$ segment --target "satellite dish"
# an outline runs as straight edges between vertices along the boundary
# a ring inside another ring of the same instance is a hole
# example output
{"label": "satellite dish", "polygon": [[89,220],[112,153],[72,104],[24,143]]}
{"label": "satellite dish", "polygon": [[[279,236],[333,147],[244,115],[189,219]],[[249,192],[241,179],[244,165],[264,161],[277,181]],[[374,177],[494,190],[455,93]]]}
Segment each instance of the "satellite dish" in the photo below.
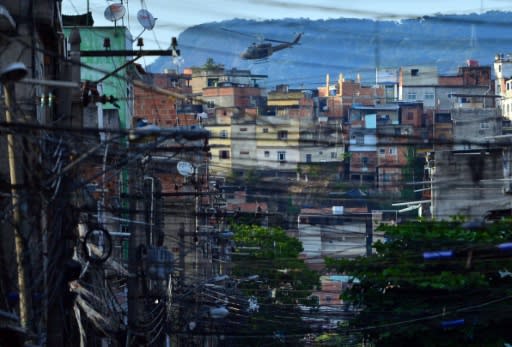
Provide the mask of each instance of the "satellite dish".
{"label": "satellite dish", "polygon": [[150,12],[144,9],[142,9],[138,11],[137,15],[137,19],[142,27],[147,30],[151,30],[154,28],[156,19],[153,16]]}
{"label": "satellite dish", "polygon": [[124,17],[126,10],[123,4],[119,3],[115,3],[110,5],[105,9],[104,16],[107,20],[114,22]]}
{"label": "satellite dish", "polygon": [[193,175],[195,170],[193,166],[193,165],[188,162],[184,161],[181,161],[177,163],[177,169],[180,175],[187,177]]}

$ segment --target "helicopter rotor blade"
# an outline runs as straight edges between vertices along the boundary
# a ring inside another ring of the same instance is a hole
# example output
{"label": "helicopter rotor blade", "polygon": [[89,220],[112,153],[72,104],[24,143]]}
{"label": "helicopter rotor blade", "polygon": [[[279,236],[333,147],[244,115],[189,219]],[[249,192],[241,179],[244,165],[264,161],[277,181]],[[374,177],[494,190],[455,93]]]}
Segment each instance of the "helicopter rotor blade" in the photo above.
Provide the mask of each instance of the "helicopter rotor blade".
{"label": "helicopter rotor blade", "polygon": [[263,41],[279,43],[286,44],[290,44],[293,42],[274,39],[267,38],[260,34],[250,34],[230,29],[222,27],[222,30],[237,34],[255,39],[259,42],[263,42]]}
{"label": "helicopter rotor blade", "polygon": [[292,44],[292,42],[279,40],[274,39],[270,39],[264,38],[264,41],[279,43],[288,44]]}
{"label": "helicopter rotor blade", "polygon": [[224,28],[221,28],[222,30],[237,34],[248,37],[255,38],[258,36],[250,34],[245,33],[230,29],[226,28],[222,27]]}

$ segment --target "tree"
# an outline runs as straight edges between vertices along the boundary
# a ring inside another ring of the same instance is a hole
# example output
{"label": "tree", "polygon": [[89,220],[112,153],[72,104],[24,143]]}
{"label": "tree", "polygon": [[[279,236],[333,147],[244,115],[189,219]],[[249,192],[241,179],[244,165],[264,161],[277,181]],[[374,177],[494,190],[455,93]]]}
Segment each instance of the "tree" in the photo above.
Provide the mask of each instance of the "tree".
{"label": "tree", "polygon": [[511,250],[512,230],[509,222],[500,222],[480,228],[467,230],[461,222],[420,221],[394,226],[380,227],[385,233],[386,243],[376,242],[376,255],[350,260],[327,259],[326,264],[333,269],[352,275],[358,280],[343,294],[343,298],[359,311],[355,319],[350,322],[348,331],[362,331],[377,346],[395,346],[399,345],[424,346],[499,346],[512,342],[512,273]]}
{"label": "tree", "polygon": [[[417,156],[415,148],[412,146],[408,146],[406,158],[407,158],[407,165],[402,168],[403,183],[414,182],[423,179],[424,163],[424,159]],[[420,193],[413,191],[416,187],[411,185],[403,184],[401,188],[401,198],[404,200],[412,200],[416,199],[420,197]]]}
{"label": "tree", "polygon": [[209,57],[206,61],[204,65],[201,67],[205,70],[215,70],[224,69],[224,65],[222,64],[216,63],[213,58]]}
{"label": "tree", "polygon": [[248,335],[256,336],[260,338],[243,340],[242,345],[247,346],[274,345],[283,345],[298,346],[307,328],[301,320],[301,312],[296,304],[306,304],[311,303],[309,297],[313,289],[319,285],[319,275],[314,271],[308,269],[303,260],[299,259],[299,254],[303,250],[301,242],[295,238],[288,236],[281,228],[269,228],[253,225],[239,225],[231,225],[238,250],[233,256],[233,265],[232,274],[238,278],[242,279],[257,275],[258,281],[241,281],[239,287],[247,297],[256,297],[259,305],[259,310],[250,316],[250,324],[241,327],[238,331],[243,331]]}

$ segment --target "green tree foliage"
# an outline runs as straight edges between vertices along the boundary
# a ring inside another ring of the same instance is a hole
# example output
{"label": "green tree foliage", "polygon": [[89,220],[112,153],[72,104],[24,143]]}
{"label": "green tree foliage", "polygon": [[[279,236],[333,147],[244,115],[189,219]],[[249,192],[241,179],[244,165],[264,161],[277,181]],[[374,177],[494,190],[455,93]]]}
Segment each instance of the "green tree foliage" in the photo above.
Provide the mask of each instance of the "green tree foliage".
{"label": "green tree foliage", "polygon": [[205,70],[214,70],[223,69],[224,67],[224,65],[220,64],[215,62],[213,58],[209,57],[206,61],[204,65],[201,67]]}
{"label": "green tree foliage", "polygon": [[302,244],[298,239],[288,236],[281,228],[268,228],[255,225],[233,225],[234,241],[244,255],[233,255],[234,268],[232,273],[240,278],[256,275],[265,283],[257,286],[268,289],[267,294],[270,295],[270,291],[274,292],[274,303],[294,304],[309,296],[312,290],[319,285],[319,274],[309,269],[299,256],[303,249]]}
{"label": "green tree foliage", "polygon": [[[404,183],[408,183],[423,180],[424,160],[416,155],[415,149],[412,145],[407,148],[407,164],[402,170],[403,179]],[[420,198],[419,192],[414,192],[415,186],[411,185],[404,184],[401,190],[401,198],[405,200],[414,200]]]}
{"label": "green tree foliage", "polygon": [[233,256],[233,265],[232,274],[239,278],[247,278],[258,274],[258,281],[241,281],[239,287],[248,297],[253,296],[257,298],[259,305],[259,311],[250,316],[250,326],[242,327],[240,331],[245,330],[246,334],[260,337],[249,341],[243,340],[243,346],[278,345],[298,346],[307,328],[301,320],[301,313],[296,304],[309,304],[308,298],[314,288],[319,285],[319,274],[307,268],[303,260],[298,257],[303,249],[301,243],[295,238],[288,236],[281,228],[267,228],[255,225],[233,225],[234,237],[237,249]]}
{"label": "green tree foliage", "polygon": [[387,242],[375,244],[376,252],[373,256],[349,260],[326,259],[326,264],[337,271],[353,275],[359,280],[342,296],[359,312],[349,326],[349,331],[362,331],[377,346],[502,346],[506,343],[512,343],[512,284],[512,252],[504,248],[512,239],[512,229],[509,222],[501,222],[478,229],[467,230],[460,222],[423,221],[383,227]]}

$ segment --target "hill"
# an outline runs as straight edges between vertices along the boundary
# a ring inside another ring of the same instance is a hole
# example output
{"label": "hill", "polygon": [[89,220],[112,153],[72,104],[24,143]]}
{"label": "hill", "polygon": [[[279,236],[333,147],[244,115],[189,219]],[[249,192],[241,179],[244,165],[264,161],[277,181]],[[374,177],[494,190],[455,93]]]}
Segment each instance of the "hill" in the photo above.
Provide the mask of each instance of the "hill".
{"label": "hill", "polygon": [[[479,14],[457,15],[441,15],[394,21],[378,21],[367,19],[342,18],[325,20],[291,19],[260,21],[236,19],[193,26],[181,33],[178,39],[183,62],[177,66],[169,57],[160,57],[148,69],[153,72],[161,72],[165,69],[202,66],[209,57],[228,68],[249,69],[255,74],[268,75],[267,87],[271,88],[277,84],[286,83],[293,87],[316,87],[324,84],[327,72],[334,80],[342,72],[346,78],[354,79],[359,73],[364,83],[375,83],[375,67],[394,67],[412,65],[436,65],[441,74],[453,74],[469,59],[477,60],[482,65],[491,65],[496,53],[507,53],[512,35],[512,25],[509,20],[511,12],[494,12]],[[299,32],[304,33],[299,46],[277,52],[263,62],[247,61],[240,58],[239,53],[261,37],[289,41]]]}

